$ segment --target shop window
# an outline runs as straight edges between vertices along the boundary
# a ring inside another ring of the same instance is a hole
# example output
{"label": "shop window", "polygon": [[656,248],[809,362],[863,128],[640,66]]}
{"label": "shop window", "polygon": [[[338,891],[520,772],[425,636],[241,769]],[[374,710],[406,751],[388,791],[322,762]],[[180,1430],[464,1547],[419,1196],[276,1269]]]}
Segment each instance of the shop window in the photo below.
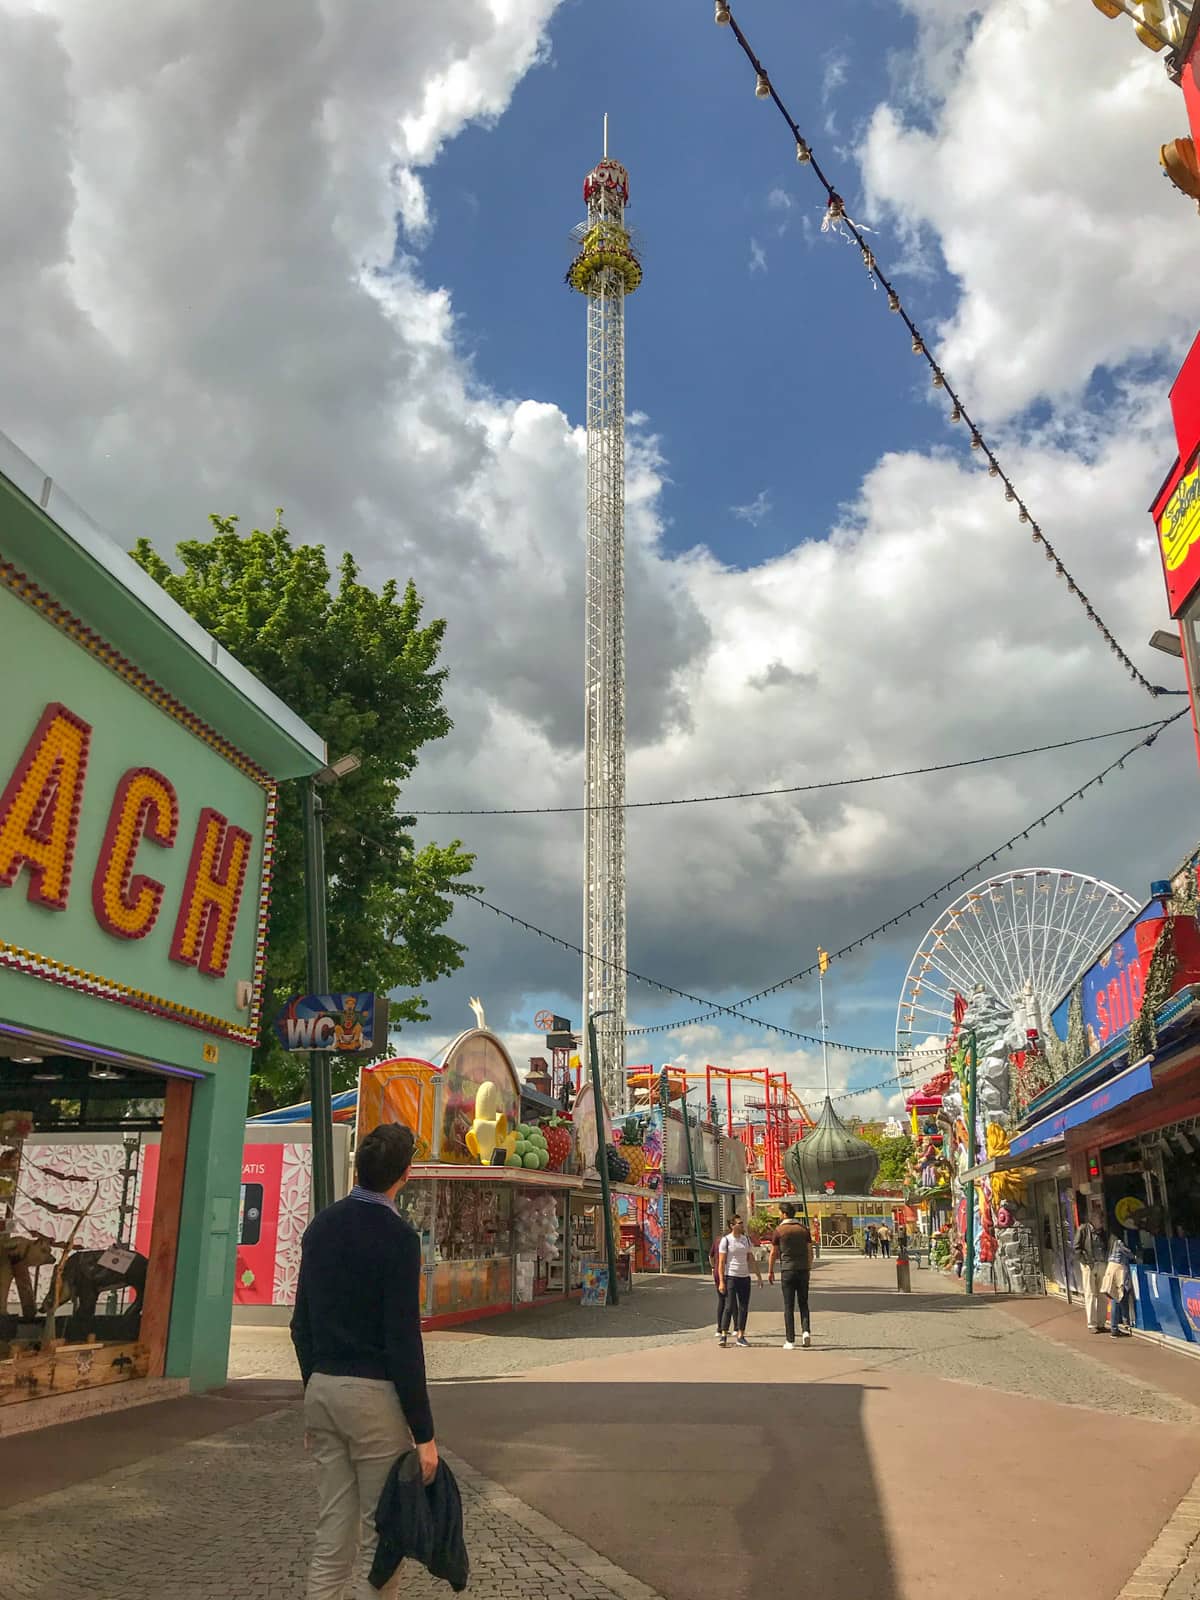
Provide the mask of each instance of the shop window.
{"label": "shop window", "polygon": [[[165,1313],[148,1327],[145,1312],[151,1284],[150,1247],[166,1096],[164,1081],[126,1067],[60,1055],[36,1057],[0,1059],[0,1406],[145,1376],[161,1368],[170,1291],[157,1297]],[[171,1275],[173,1263],[156,1263],[154,1273]]]}

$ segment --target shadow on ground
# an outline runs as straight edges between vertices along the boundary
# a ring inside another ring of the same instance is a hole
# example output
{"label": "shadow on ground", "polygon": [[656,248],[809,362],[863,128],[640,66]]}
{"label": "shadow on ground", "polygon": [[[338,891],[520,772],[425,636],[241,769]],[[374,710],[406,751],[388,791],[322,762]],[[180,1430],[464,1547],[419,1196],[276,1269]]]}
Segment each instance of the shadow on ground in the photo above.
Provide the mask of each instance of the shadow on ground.
{"label": "shadow on ground", "polygon": [[866,1600],[900,1600],[883,1510],[863,1429],[865,1385],[833,1382],[799,1389],[795,1384],[666,1384],[518,1383],[493,1380],[484,1385],[463,1381],[438,1393],[438,1436],[472,1464],[671,1600],[757,1600],[791,1591]]}

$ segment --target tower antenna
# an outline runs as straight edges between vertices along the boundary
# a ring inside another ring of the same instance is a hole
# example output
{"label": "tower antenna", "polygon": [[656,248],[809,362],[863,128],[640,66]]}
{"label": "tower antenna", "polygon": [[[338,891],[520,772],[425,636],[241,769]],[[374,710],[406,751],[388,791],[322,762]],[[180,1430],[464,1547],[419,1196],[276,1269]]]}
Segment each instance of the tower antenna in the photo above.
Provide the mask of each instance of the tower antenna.
{"label": "tower antenna", "polygon": [[583,187],[588,216],[566,281],[587,298],[587,465],[585,613],[585,826],[582,1037],[589,1040],[588,1018],[599,1012],[596,1041],[603,1092],[612,1113],[624,1112],[629,1101],[625,1070],[626,978],[624,528],[625,296],[638,288],[643,274],[623,218],[629,195],[628,170],[607,156],[607,114],[604,117],[604,158],[588,173]]}

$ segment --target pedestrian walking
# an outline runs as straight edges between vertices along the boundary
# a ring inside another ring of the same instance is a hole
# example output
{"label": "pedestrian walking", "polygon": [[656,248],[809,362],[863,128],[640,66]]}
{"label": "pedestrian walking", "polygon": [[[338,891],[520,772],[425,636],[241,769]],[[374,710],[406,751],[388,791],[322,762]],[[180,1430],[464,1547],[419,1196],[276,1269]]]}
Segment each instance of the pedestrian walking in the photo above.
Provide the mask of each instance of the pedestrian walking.
{"label": "pedestrian walking", "polygon": [[439,1465],[427,1388],[420,1324],[421,1254],[419,1234],[396,1212],[395,1197],[406,1181],[414,1150],[413,1131],[399,1123],[379,1127],[362,1139],[356,1154],[356,1184],[349,1196],[320,1212],[305,1232],[291,1333],[305,1386],[304,1411],[306,1442],[315,1457],[318,1479],[318,1518],[307,1592],[308,1600],[342,1600],[361,1548],[364,1560],[357,1595],[393,1600],[399,1591],[399,1572],[380,1591],[369,1588],[366,1576],[376,1547],[375,1511],[394,1461],[414,1443],[424,1483],[433,1483]]}
{"label": "pedestrian walking", "polygon": [[1109,1241],[1101,1206],[1093,1204],[1090,1216],[1086,1213],[1074,1236],[1073,1247],[1079,1271],[1084,1302],[1086,1324],[1090,1331],[1103,1334],[1106,1330],[1105,1306],[1101,1286],[1108,1255]]}
{"label": "pedestrian walking", "polygon": [[901,1224],[897,1233],[897,1255],[901,1258],[907,1258],[908,1254],[908,1236],[906,1226]]}
{"label": "pedestrian walking", "polygon": [[876,1233],[874,1225],[871,1225],[866,1228],[864,1235],[864,1254],[868,1259],[874,1256],[876,1245]]}
{"label": "pedestrian walking", "polygon": [[891,1232],[885,1222],[877,1229],[877,1237],[881,1254],[885,1258],[890,1258],[891,1240]]}
{"label": "pedestrian walking", "polygon": [[743,1348],[749,1346],[745,1336],[750,1300],[752,1269],[762,1285],[762,1273],[739,1215],[731,1219],[730,1232],[721,1239],[718,1251],[719,1285],[723,1300],[719,1335],[721,1347],[726,1347],[730,1328],[735,1332],[735,1343]]}
{"label": "pedestrian walking", "polygon": [[[716,1294],[716,1328],[715,1337],[719,1340],[722,1335],[722,1312],[724,1304],[724,1296],[721,1286],[718,1258],[720,1241],[714,1238],[709,1250],[709,1257]],[[740,1220],[740,1213],[731,1213],[729,1220],[731,1230],[734,1222]]]}
{"label": "pedestrian walking", "polygon": [[1109,1298],[1111,1309],[1111,1336],[1120,1337],[1122,1323],[1126,1334],[1131,1335],[1129,1303],[1132,1293],[1132,1264],[1135,1259],[1133,1253],[1119,1235],[1113,1235],[1102,1283],[1103,1293]]}
{"label": "pedestrian walking", "polygon": [[964,1266],[965,1255],[963,1242],[961,1238],[955,1238],[953,1250],[953,1263],[955,1276],[961,1278]]}
{"label": "pedestrian walking", "polygon": [[812,1235],[807,1225],[795,1216],[796,1207],[789,1202],[781,1206],[783,1219],[773,1235],[768,1270],[768,1282],[773,1284],[776,1265],[780,1266],[784,1311],[785,1338],[783,1349],[795,1349],[795,1312],[798,1304],[801,1318],[801,1341],[804,1348],[811,1346],[809,1295],[811,1269],[815,1253]]}

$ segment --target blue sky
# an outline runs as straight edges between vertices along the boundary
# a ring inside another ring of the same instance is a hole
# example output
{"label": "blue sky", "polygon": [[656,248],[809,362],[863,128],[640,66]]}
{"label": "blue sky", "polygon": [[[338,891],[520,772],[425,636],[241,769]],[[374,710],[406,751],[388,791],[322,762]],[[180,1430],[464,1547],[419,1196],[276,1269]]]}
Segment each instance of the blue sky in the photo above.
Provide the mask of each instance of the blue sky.
{"label": "blue sky", "polygon": [[[412,807],[579,802],[582,719],[584,303],[561,283],[607,110],[613,153],[629,166],[647,276],[629,306],[628,403],[660,445],[657,465],[642,451],[630,535],[630,798],[719,792],[917,766],[1142,721],[1156,706],[1131,688],[934,399],[926,372],[847,241],[819,233],[824,199],[729,33],[713,25],[711,0],[453,0],[402,29],[389,8],[291,0],[210,10],[167,0],[157,29],[137,1],[9,0],[0,20],[0,83],[14,124],[48,130],[19,161],[19,192],[34,195],[3,263],[4,430],[103,524],[125,539],[204,537],[213,509],[267,526],[280,505],[296,537],[355,555],[368,582],[414,579],[430,616],[445,618],[451,736],[425,750],[404,802]],[[1171,460],[1165,381],[1195,332],[1195,210],[1160,177],[1158,147],[1184,130],[1181,97],[1126,25],[1073,0],[856,0],[817,7],[742,0],[739,16],[848,206],[860,220],[864,181],[883,208],[874,247],[1069,563],[1138,662],[1169,680],[1173,667],[1144,648],[1166,609],[1146,506]],[[1091,748],[967,774],[802,797],[630,817],[630,963],[653,976],[726,1001],[778,979],[919,899],[1097,770],[1102,754]],[[1191,740],[1178,731],[1004,862],[1092,871],[1138,895],[1194,843]],[[473,994],[521,1058],[537,1047],[531,1017],[549,1003],[578,1018],[579,962],[463,904],[450,928],[468,947],[464,969],[427,988],[431,1023],[406,1035],[409,1049],[431,1048],[468,1025]],[[570,939],[579,938],[582,829],[577,818],[429,821],[422,837],[465,838],[489,899]],[[922,916],[830,971],[830,1033],[883,1046],[891,1041],[899,981],[925,925]],[[762,1065],[763,1052],[812,1085],[813,1057],[727,1024],[706,1038],[654,1037],[633,1054]],[[811,983],[754,1006],[758,1014],[811,1031],[818,1007]],[[394,214],[424,186],[432,220],[427,236],[396,239]],[[631,1014],[653,1022],[696,1009],[632,991]],[[839,1061],[838,1083],[879,1081],[878,1066]]]}
{"label": "blue sky", "polygon": [[[459,338],[480,380],[503,393],[552,399],[579,421],[584,399],[584,305],[560,281],[571,254],[570,229],[583,216],[582,178],[601,152],[601,114],[610,114],[610,151],[631,169],[630,222],[642,240],[645,280],[628,305],[627,401],[660,439],[669,480],[663,499],[668,547],[680,551],[702,542],[732,566],[750,565],[804,537],[821,537],[881,451],[946,438],[945,424],[926,402],[924,383],[905,336],[867,280],[854,245],[819,232],[824,194],[810,170],[796,164],[786,127],[771,103],[755,100],[753,76],[730,31],[714,27],[708,0],[590,5],[571,0],[552,22],[552,56],[518,85],[508,110],[495,126],[471,126],[446,146],[426,181],[437,223],[419,258],[424,278],[452,289]],[[854,158],[840,147],[888,87],[890,59],[911,44],[911,25],[893,6],[861,2],[847,7],[764,8],[743,18],[755,45],[854,215],[862,197]],[[943,278],[904,285],[918,315],[932,319],[947,293]],[[763,504],[771,508],[752,519],[733,516],[730,507]],[[878,235],[881,260],[898,252],[886,233]],[[751,266],[756,246],[766,265]]]}

